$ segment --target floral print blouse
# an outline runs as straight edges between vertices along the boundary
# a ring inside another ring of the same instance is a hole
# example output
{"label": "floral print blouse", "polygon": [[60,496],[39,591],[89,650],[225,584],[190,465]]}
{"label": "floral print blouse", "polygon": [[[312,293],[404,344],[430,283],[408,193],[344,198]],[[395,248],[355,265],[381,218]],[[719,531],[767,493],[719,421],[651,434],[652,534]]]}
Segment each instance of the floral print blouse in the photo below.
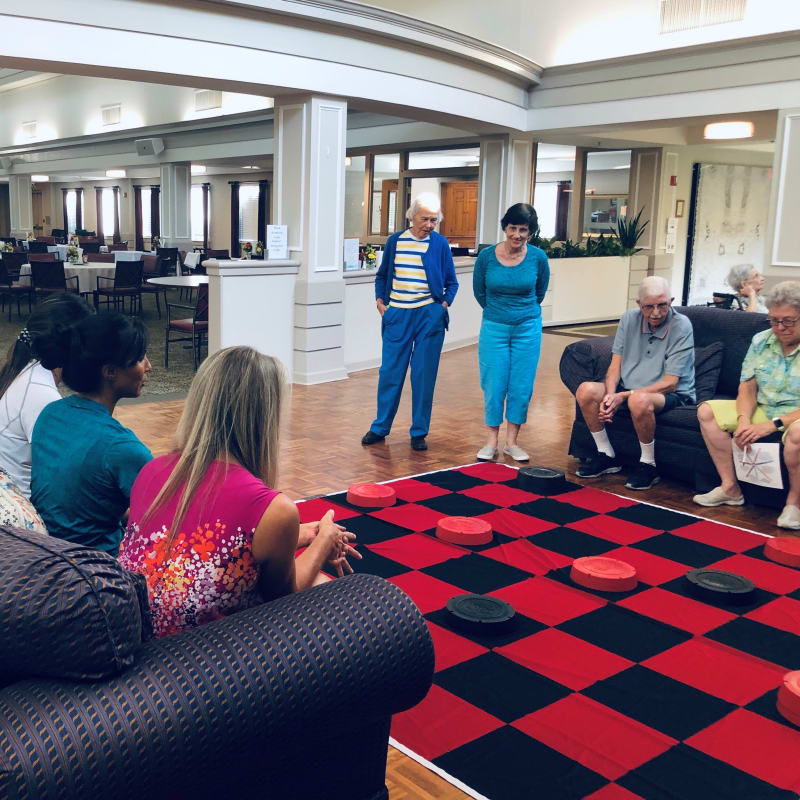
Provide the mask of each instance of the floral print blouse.
{"label": "floral print blouse", "polygon": [[278,493],[240,466],[215,462],[196,492],[169,553],[165,553],[166,541],[181,491],[159,512],[142,523],[145,514],[177,462],[177,453],[151,460],[140,472],[132,488],[129,521],[120,549],[119,561],[125,569],[143,574],[147,584],[154,635],[164,636],[197,626],[261,602],[257,586],[259,570],[252,554],[252,537],[267,507]]}

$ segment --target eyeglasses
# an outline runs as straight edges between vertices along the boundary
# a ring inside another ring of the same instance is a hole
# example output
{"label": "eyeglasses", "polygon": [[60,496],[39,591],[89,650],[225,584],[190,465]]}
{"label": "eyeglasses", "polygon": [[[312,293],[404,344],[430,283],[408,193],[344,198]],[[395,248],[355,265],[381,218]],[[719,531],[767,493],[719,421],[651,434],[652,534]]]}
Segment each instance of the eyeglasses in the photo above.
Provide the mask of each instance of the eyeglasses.
{"label": "eyeglasses", "polygon": [[670,307],[670,303],[666,302],[655,304],[646,304],[641,306],[642,310],[648,313],[651,313],[655,310],[662,311],[666,311]]}
{"label": "eyeglasses", "polygon": [[800,319],[800,317],[786,318],[776,318],[769,315],[768,320],[771,327],[777,327],[790,328],[795,326]]}

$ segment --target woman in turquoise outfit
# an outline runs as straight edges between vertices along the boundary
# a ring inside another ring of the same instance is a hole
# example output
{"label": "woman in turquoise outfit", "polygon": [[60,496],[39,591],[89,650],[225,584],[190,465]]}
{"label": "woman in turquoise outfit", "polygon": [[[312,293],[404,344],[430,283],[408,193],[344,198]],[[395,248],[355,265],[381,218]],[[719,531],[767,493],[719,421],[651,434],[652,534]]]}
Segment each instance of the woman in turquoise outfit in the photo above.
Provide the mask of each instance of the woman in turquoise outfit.
{"label": "woman in turquoise outfit", "polygon": [[506,239],[495,246],[483,249],[476,259],[473,281],[474,294],[483,311],[479,343],[480,380],[484,396],[485,423],[488,429],[487,443],[477,454],[478,460],[489,461],[497,458],[499,430],[505,412],[507,426],[504,453],[517,461],[528,461],[528,455],[517,443],[520,426],[526,422],[540,352],[542,331],[541,306],[549,283],[549,265],[545,252],[527,243],[528,237],[539,227],[534,207],[525,203],[517,203],[508,209],[500,222]]}

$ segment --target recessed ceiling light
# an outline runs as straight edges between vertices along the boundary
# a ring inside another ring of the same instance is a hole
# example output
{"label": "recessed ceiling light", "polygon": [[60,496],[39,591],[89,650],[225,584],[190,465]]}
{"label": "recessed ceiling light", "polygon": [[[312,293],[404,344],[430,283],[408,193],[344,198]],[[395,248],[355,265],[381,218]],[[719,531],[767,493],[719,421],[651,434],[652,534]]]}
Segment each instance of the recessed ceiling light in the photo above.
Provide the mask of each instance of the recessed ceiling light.
{"label": "recessed ceiling light", "polygon": [[196,175],[205,174],[207,170],[207,166],[200,164],[191,164],[191,174]]}
{"label": "recessed ceiling light", "polygon": [[105,176],[109,178],[122,178],[126,177],[126,170],[122,169],[109,169],[105,171]]}
{"label": "recessed ceiling light", "polygon": [[31,182],[49,182],[49,175],[39,175],[33,174],[35,175],[31,175]]}
{"label": "recessed ceiling light", "polygon": [[707,124],[704,129],[704,138],[712,140],[737,139],[751,138],[754,133],[754,123],[747,121],[730,121]]}
{"label": "recessed ceiling light", "polygon": [[241,169],[252,170],[258,169],[260,168],[256,165],[246,165],[241,167]]}

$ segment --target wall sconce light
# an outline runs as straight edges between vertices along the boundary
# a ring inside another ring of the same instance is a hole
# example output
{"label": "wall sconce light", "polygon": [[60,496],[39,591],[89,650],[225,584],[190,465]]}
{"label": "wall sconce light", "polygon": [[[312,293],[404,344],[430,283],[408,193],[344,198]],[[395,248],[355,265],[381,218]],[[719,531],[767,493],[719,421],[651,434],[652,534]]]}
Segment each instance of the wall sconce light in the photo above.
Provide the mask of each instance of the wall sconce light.
{"label": "wall sconce light", "polygon": [[35,174],[31,176],[31,182],[49,182],[49,175],[39,175]]}
{"label": "wall sconce light", "polygon": [[754,123],[747,121],[731,121],[727,122],[709,123],[704,128],[704,138],[710,140],[746,139],[751,138],[754,134]]}
{"label": "wall sconce light", "polygon": [[105,171],[105,176],[109,178],[126,178],[126,170],[122,169],[109,169]]}
{"label": "wall sconce light", "polygon": [[191,164],[191,175],[201,175],[206,173],[207,169],[206,165],[198,164]]}

